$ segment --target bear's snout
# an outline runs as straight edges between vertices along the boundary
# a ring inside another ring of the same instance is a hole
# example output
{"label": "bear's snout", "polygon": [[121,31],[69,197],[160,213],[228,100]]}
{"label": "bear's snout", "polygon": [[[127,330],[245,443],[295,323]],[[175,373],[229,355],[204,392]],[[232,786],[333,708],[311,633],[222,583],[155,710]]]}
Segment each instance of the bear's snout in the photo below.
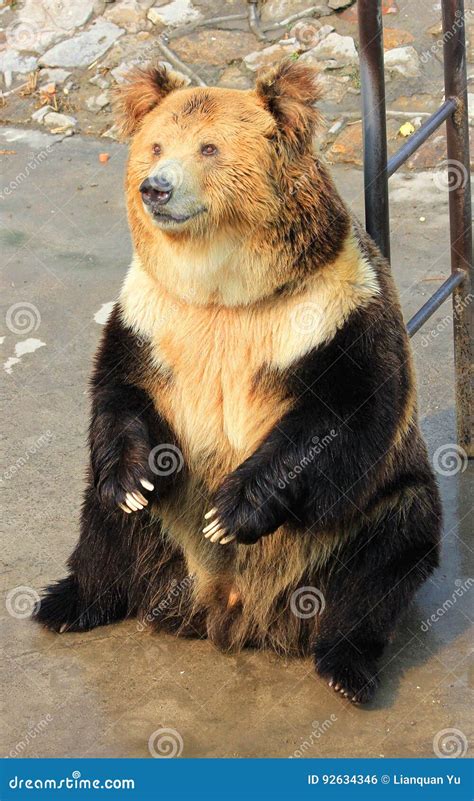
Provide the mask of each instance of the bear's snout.
{"label": "bear's snout", "polygon": [[147,205],[155,204],[164,205],[170,200],[174,187],[168,178],[159,174],[147,177],[141,184],[139,188],[141,193],[143,202]]}
{"label": "bear's snout", "polygon": [[181,226],[200,215],[206,210],[201,198],[201,194],[191,170],[185,171],[182,161],[174,159],[169,159],[154,167],[141,183],[139,189],[143,204],[156,225],[162,228],[167,228]]}

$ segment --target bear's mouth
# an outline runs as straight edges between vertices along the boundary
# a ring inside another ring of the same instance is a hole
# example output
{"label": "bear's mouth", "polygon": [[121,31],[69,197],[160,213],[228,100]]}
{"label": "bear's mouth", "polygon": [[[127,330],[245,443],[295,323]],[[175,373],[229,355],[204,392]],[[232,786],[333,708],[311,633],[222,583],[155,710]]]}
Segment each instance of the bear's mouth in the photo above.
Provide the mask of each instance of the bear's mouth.
{"label": "bear's mouth", "polygon": [[150,209],[152,218],[159,227],[169,228],[179,226],[184,224],[200,215],[206,211],[205,207],[201,207],[188,214],[170,214],[169,212],[165,212],[160,209]]}

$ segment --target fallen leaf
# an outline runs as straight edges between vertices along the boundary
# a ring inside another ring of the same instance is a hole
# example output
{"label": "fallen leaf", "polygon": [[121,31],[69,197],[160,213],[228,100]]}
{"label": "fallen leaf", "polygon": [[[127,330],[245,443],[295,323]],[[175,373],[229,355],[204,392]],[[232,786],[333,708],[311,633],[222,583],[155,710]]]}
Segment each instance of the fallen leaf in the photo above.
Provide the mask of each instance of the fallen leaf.
{"label": "fallen leaf", "polygon": [[398,133],[402,136],[404,137],[408,137],[414,133],[415,129],[415,128],[411,122],[407,122],[403,124],[402,124],[400,128]]}

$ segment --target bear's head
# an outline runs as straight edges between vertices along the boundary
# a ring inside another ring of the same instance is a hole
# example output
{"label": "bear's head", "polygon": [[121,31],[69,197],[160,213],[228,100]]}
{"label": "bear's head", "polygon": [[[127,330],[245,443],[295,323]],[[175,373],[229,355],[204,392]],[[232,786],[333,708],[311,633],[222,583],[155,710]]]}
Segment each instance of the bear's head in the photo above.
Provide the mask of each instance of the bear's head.
{"label": "bear's head", "polygon": [[[313,136],[320,117],[315,105],[320,95],[315,69],[297,62],[285,62],[257,80],[256,89],[243,91],[213,87],[186,87],[180,78],[160,67],[134,70],[118,92],[118,120],[123,136],[131,139],[127,178],[127,197],[129,217],[136,250],[145,261],[157,247],[169,248],[171,244],[185,256],[183,248],[192,243],[193,253],[219,241],[218,252],[209,261],[224,260],[230,250],[235,254],[236,242],[245,241],[247,250],[267,252],[265,274],[269,273],[269,259],[281,257],[281,263],[295,262],[289,247],[305,253],[308,234],[320,242],[319,257],[326,261],[328,253],[341,245],[341,230],[331,233],[334,219],[347,220],[345,213],[331,180],[313,150]],[[285,283],[284,270],[278,268],[278,282]]]}

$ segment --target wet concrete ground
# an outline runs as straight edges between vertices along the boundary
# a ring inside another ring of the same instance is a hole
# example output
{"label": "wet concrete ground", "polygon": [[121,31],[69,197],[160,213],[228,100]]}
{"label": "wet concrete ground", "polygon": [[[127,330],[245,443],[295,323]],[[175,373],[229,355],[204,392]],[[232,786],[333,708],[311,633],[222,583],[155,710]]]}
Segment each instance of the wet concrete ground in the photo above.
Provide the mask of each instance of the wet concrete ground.
{"label": "wet concrete ground", "polygon": [[[134,620],[84,634],[54,636],[32,624],[27,616],[37,592],[45,584],[64,575],[66,559],[76,539],[86,454],[86,432],[88,421],[87,380],[108,304],[116,297],[130,254],[122,187],[124,147],[107,143],[112,160],[102,166],[97,158],[105,143],[76,137],[54,144],[31,131],[21,137],[3,128],[0,147],[17,151],[4,158],[2,201],[2,346],[4,411],[7,422],[0,485],[5,532],[3,536],[2,638],[6,659],[3,666],[8,708],[0,751],[3,756],[149,757],[149,738],[161,728],[172,728],[177,746],[185,757],[240,757],[433,756],[447,747],[445,730],[451,730],[459,752],[464,755],[471,732],[472,671],[468,664],[473,591],[469,582],[472,541],[472,467],[452,456],[455,440],[450,302],[446,303],[413,341],[419,382],[420,412],[431,455],[435,456],[445,511],[442,566],[418,594],[383,661],[381,688],[373,705],[360,710],[336,695],[314,675],[310,661],[287,661],[274,655],[250,652],[224,657],[209,644],[140,632]],[[449,258],[446,195],[428,173],[392,179],[392,262],[407,319],[448,274]],[[346,199],[360,215],[363,203],[361,173],[338,167],[335,177]],[[12,305],[34,304],[21,319]],[[438,324],[439,336],[429,333]]]}

